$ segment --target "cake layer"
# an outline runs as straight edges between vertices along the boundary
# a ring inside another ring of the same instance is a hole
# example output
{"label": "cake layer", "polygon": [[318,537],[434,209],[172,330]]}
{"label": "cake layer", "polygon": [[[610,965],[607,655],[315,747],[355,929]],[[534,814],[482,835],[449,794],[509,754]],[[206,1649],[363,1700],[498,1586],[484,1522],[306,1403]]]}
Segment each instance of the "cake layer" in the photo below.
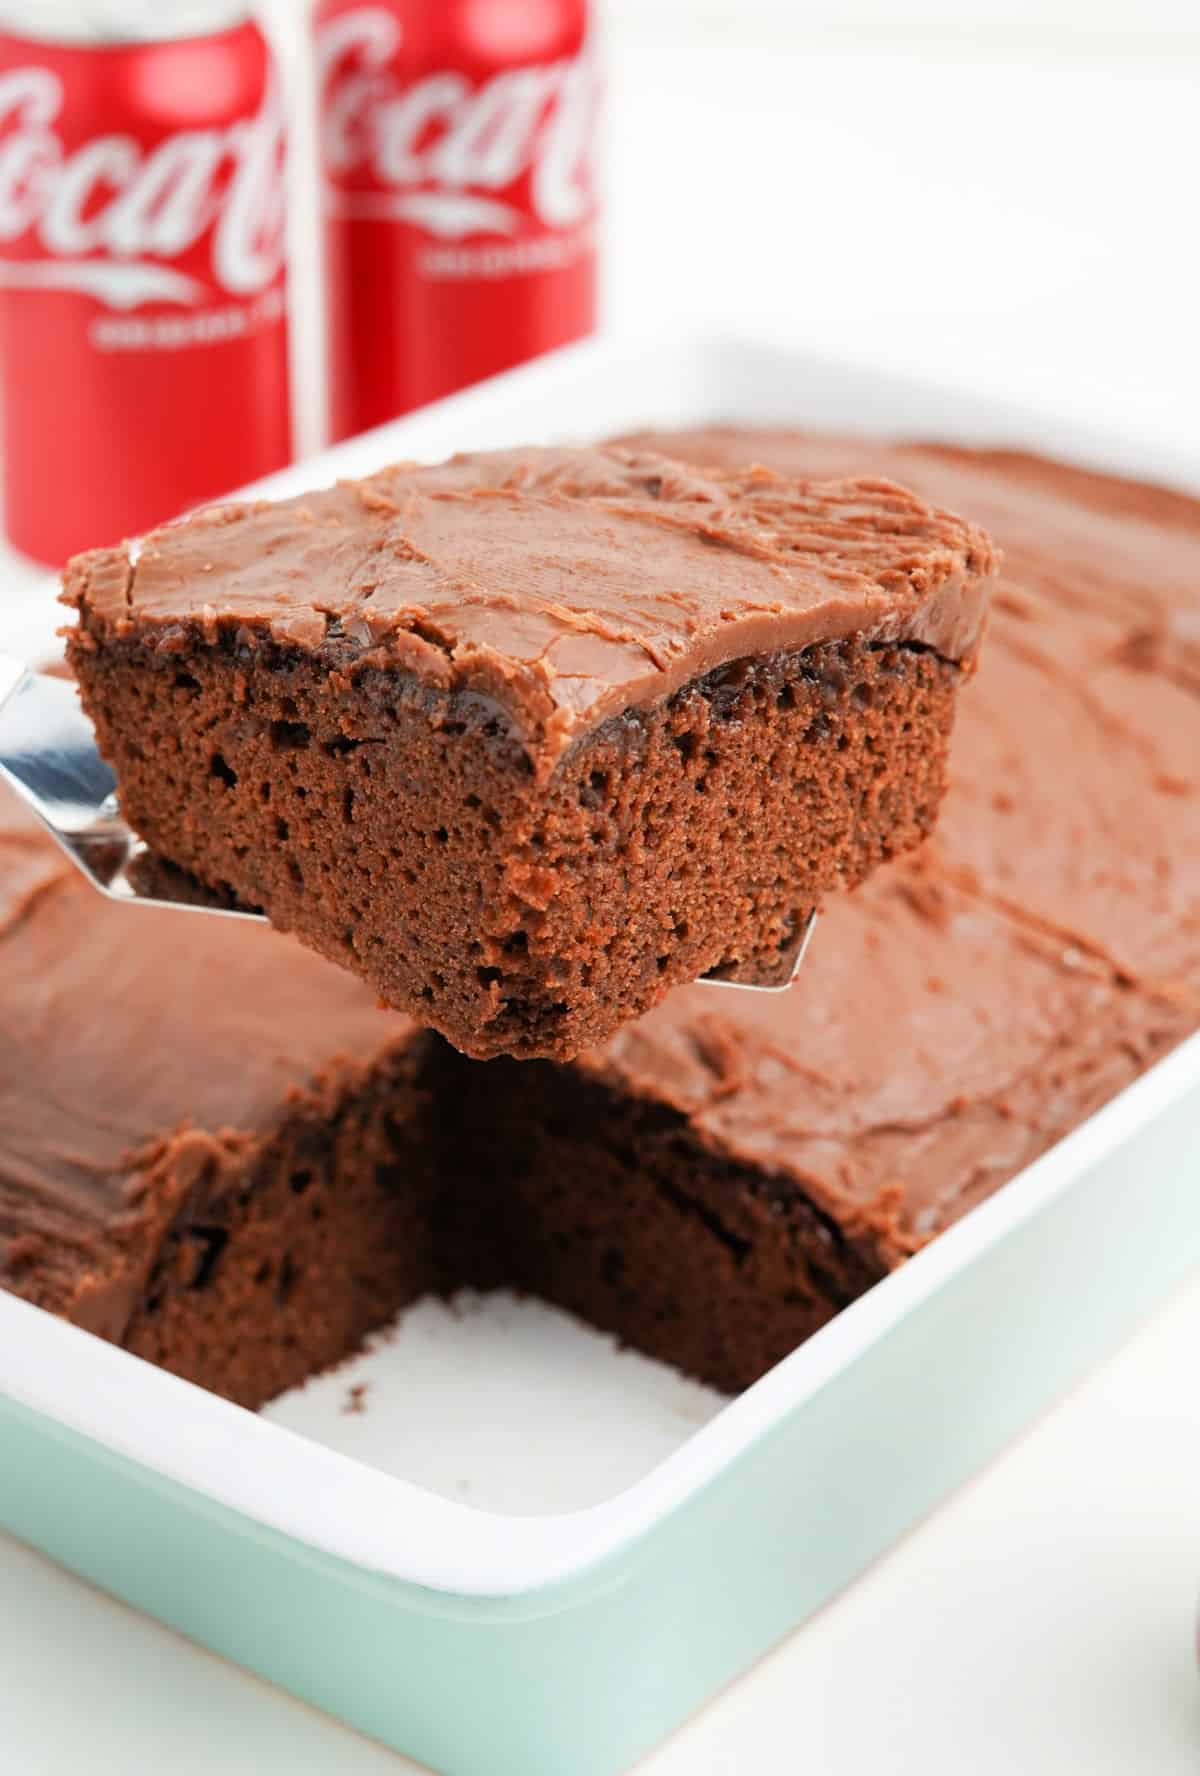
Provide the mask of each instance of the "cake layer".
{"label": "cake layer", "polygon": [[[1007,553],[987,650],[958,725],[952,782],[935,840],[830,907],[796,989],[767,997],[687,989],[576,1063],[470,1063],[371,1004],[365,989],[282,938],[227,923],[106,907],[9,813],[0,858],[0,1281],[243,1400],[259,1399],[427,1287],[504,1283],[535,1290],[719,1386],[745,1385],[847,1301],[1019,1171],[1200,1022],[1200,686],[1193,671],[1200,504],[1166,492],[1023,458],[744,431],[672,441],[678,450],[763,458],[802,472],[845,473],[876,465],[983,516]],[[297,1215],[338,1202],[344,1210],[328,1250],[309,1256]],[[238,1187],[189,1191],[192,1149]],[[273,1232],[302,1262],[271,1269]]]}
{"label": "cake layer", "polygon": [[128,819],[161,856],[257,907],[469,1054],[572,1057],[685,982],[711,971],[758,979],[780,970],[818,900],[923,840],[937,816],[957,687],[972,664],[993,556],[979,532],[877,479],[799,484],[758,469],[701,477],[656,454],[584,451],[467,457],[436,469],[399,469],[298,502],[205,515],[151,536],[134,560],[111,550],[73,564],[67,594],[81,616],[69,650]]}
{"label": "cake layer", "polygon": [[[716,969],[740,975],[788,971],[811,908],[830,890],[854,887],[880,862],[919,843],[933,827],[941,797],[960,670],[933,654],[896,646],[838,643],[723,668],[656,705],[612,718],[573,748],[543,788],[533,785],[520,748],[478,699],[459,693],[432,707],[427,693],[377,670],[335,687],[294,649],[243,661],[221,649],[168,657],[121,639],[79,666],[103,748],[118,768],[124,814],[156,851],[298,935],[472,1056],[572,1056],[661,999],[670,988]],[[242,696],[229,707],[229,681],[237,674]]]}
{"label": "cake layer", "polygon": [[0,796],[0,1283],[91,1330],[137,1348],[175,1371],[252,1405],[342,1356],[431,1281],[430,1264],[411,1260],[431,1179],[425,1098],[418,1078],[429,1041],[399,1016],[382,1017],[358,983],[272,932],[232,921],[118,907],[94,893],[6,791]]}

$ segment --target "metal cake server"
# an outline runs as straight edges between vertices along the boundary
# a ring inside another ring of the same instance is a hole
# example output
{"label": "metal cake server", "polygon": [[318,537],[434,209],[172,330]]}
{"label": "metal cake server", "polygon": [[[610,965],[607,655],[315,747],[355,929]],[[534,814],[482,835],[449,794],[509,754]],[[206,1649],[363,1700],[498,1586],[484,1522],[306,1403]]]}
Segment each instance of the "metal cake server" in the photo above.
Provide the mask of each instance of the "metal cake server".
{"label": "metal cake server", "polygon": [[[219,899],[185,873],[155,857],[121,817],[113,772],[98,751],[92,726],[82,711],[73,681],[30,671],[22,661],[0,651],[0,775],[28,805],[78,869],[106,897],[129,904],[167,907],[267,922],[264,914]],[[706,976],[701,984],[753,991],[782,991],[791,985],[803,960],[817,916],[811,912],[794,942],[780,957],[777,973],[755,981]]]}
{"label": "metal cake server", "polygon": [[30,671],[21,660],[0,652],[0,774],[32,810],[78,869],[108,898],[133,904],[179,907],[266,922],[263,914],[220,902],[185,875],[159,863],[121,817],[114,774],[97,749],[94,731],[81,706],[72,680]]}

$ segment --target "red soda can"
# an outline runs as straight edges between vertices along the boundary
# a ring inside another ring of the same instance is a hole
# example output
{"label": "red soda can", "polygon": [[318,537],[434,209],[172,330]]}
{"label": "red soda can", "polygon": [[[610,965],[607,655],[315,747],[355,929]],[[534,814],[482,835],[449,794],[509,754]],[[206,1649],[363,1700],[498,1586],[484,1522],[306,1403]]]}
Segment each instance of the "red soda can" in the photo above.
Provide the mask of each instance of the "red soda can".
{"label": "red soda can", "polygon": [[341,439],[592,331],[596,311],[595,150],[598,85],[585,0],[318,0],[315,17],[332,434]]}
{"label": "red soda can", "polygon": [[285,464],[290,457],[284,234],[284,121],[273,57],[244,0],[109,1],[100,8],[75,0],[26,0],[25,5],[0,5],[0,419],[3,429],[5,528],[14,546],[54,565],[81,548],[112,543]]}

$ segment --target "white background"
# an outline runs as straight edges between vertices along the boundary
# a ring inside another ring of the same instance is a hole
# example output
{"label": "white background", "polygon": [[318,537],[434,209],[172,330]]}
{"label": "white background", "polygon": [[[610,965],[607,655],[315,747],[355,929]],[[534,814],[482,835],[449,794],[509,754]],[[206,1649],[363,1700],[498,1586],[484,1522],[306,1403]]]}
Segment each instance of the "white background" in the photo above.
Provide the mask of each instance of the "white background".
{"label": "white background", "polygon": [[[924,0],[807,6],[778,0],[612,0],[607,315],[625,330],[685,330],[705,319],[1022,398],[1034,412],[1060,410],[1196,448],[1200,285],[1196,184],[1200,135],[1200,9],[1193,0]],[[649,1760],[645,1776],[901,1773],[947,1776],[1194,1776],[1200,1765],[1200,1696],[1193,1667],[1191,1618],[1200,1572],[1200,1286],[881,1564]],[[95,1594],[0,1537],[0,1770],[106,1776],[166,1767],[176,1776],[401,1772],[407,1764]],[[301,299],[299,344],[308,436],[316,426],[312,304]],[[285,32],[298,22],[295,0],[275,0]]]}

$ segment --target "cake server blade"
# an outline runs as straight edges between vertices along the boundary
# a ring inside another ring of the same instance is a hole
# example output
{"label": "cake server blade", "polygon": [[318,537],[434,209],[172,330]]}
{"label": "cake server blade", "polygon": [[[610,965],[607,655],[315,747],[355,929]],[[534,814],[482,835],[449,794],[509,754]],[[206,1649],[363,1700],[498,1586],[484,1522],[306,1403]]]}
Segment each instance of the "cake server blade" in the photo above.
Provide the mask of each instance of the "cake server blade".
{"label": "cake server blade", "polygon": [[[184,872],[154,856],[120,816],[114,774],[99,753],[91,724],[81,709],[74,683],[62,677],[31,672],[23,661],[0,652],[0,775],[32,810],[77,868],[108,898],[128,903],[199,911],[266,922],[265,915],[213,894]],[[699,984],[745,991],[783,991],[792,984],[806,952],[817,917],[811,912],[771,970],[739,980],[735,967],[703,978]]]}
{"label": "cake server blade", "polygon": [[98,751],[92,726],[81,710],[74,684],[65,678],[30,672],[23,662],[0,652],[0,774],[31,809],[68,856],[97,889],[112,899],[132,903],[179,907],[265,921],[262,914],[220,901],[184,874],[158,862],[122,819],[117,801],[115,776]]}
{"label": "cake server blade", "polygon": [[800,923],[790,942],[784,946],[770,964],[731,965],[702,977],[697,984],[755,992],[785,992],[795,981],[805,957],[817,920],[817,911],[810,911]]}

